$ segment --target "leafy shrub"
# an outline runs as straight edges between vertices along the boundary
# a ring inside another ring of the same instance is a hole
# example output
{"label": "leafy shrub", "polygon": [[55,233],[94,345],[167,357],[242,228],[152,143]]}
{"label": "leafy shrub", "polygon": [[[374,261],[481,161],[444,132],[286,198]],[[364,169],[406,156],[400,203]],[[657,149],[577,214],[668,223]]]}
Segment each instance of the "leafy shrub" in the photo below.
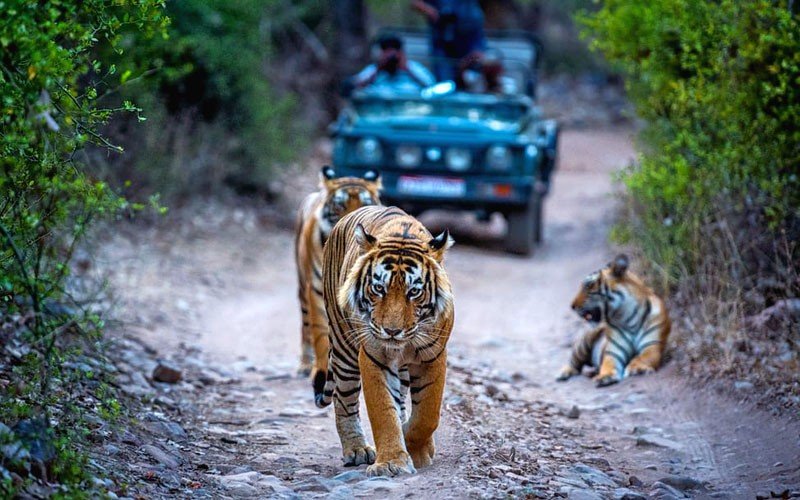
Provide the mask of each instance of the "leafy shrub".
{"label": "leafy shrub", "polygon": [[[645,148],[640,164],[623,175],[636,216],[627,233],[661,269],[670,284],[708,266],[709,259],[714,260],[718,276],[738,287],[751,285],[758,272],[781,273],[780,267],[797,262],[800,206],[800,23],[784,2],[765,0],[722,0],[718,2],[605,0],[600,10],[581,19],[595,48],[627,76],[627,88],[639,115],[648,122],[643,136]],[[791,244],[779,248],[779,239]]]}
{"label": "leafy shrub", "polygon": [[[166,11],[172,21],[165,38],[147,37],[135,30],[124,34],[120,44],[128,49],[116,62],[118,71],[132,80],[120,94],[120,100],[131,99],[147,109],[143,126],[132,129],[130,122],[119,122],[108,132],[121,143],[130,145],[131,154],[108,163],[98,154],[95,162],[104,168],[103,175],[120,185],[128,181],[137,192],[162,193],[167,199],[215,192],[225,183],[239,189],[264,191],[276,164],[291,159],[304,144],[300,125],[294,116],[294,98],[290,95],[280,96],[272,89],[266,69],[271,50],[269,9],[278,4],[277,0],[248,0],[232,2],[223,0],[188,0],[167,2]],[[110,61],[114,54],[105,54]]]}
{"label": "leafy shrub", "polygon": [[[93,58],[93,50],[101,43],[119,49],[121,30],[135,29],[152,35],[167,24],[159,0],[135,0],[110,3],[102,0],[29,2],[22,0],[0,1],[0,165],[0,344],[7,350],[14,348],[12,376],[20,383],[3,388],[4,397],[0,399],[0,421],[11,424],[29,418],[40,419],[47,428],[54,418],[65,425],[42,431],[52,438],[57,453],[50,471],[59,479],[75,484],[85,479],[80,472],[80,464],[70,443],[81,432],[67,422],[75,415],[68,410],[70,371],[59,366],[73,355],[60,343],[64,337],[93,331],[101,325],[98,317],[81,313],[66,289],[73,252],[93,221],[132,208],[104,183],[85,174],[85,165],[79,161],[86,147],[93,144],[115,152],[120,150],[97,131],[116,112],[137,110],[129,101],[112,108],[100,105],[98,93],[120,84],[115,67],[105,65]],[[4,479],[0,489],[10,484]],[[52,411],[58,405],[58,417]]]}
{"label": "leafy shrub", "polygon": [[800,395],[791,364],[800,351],[798,317],[788,312],[800,292],[800,22],[787,3],[768,0],[721,0],[713,2],[678,0],[643,2],[636,0],[604,0],[599,11],[581,17],[594,49],[600,50],[625,76],[629,96],[646,125],[642,135],[643,152],[637,165],[620,174],[628,192],[625,218],[611,236],[639,247],[663,289],[673,291],[672,304],[681,346],[678,356],[696,362],[681,364],[684,369],[702,377],[718,378],[720,374],[751,381],[771,408],[797,408]]}

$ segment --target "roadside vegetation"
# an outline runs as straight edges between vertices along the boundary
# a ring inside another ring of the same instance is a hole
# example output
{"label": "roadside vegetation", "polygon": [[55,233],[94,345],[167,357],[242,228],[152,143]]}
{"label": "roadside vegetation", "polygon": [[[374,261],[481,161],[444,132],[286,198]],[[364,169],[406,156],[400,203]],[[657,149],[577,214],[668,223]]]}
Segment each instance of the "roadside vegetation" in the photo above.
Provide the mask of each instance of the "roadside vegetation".
{"label": "roadside vegetation", "polygon": [[[93,170],[116,186],[128,186],[128,191],[139,197],[158,193],[166,203],[186,200],[192,196],[224,193],[225,189],[266,196],[275,166],[294,158],[305,143],[303,122],[295,119],[296,103],[292,93],[274,91],[269,72],[269,60],[273,53],[273,37],[281,25],[278,15],[282,3],[276,0],[251,0],[232,2],[221,0],[166,1],[164,12],[172,20],[162,37],[152,37],[134,28],[121,33],[119,47],[125,50],[119,55],[109,48],[101,54],[104,60],[113,62],[127,84],[109,98],[115,102],[133,101],[146,111],[138,117],[116,120],[104,132],[135,154],[109,158],[101,151],[93,151],[90,162]],[[147,120],[144,124],[136,124],[137,118]]]}
{"label": "roadside vegetation", "polygon": [[[106,383],[102,361],[82,355],[93,348],[104,319],[87,304],[93,291],[82,287],[70,277],[74,256],[89,227],[96,221],[140,209],[115,193],[105,182],[87,174],[84,152],[91,147],[101,148],[109,154],[120,154],[122,149],[98,132],[111,117],[124,112],[136,116],[140,110],[128,100],[109,106],[103,97],[125,82],[115,66],[95,59],[100,46],[121,52],[122,30],[135,30],[148,37],[160,36],[168,21],[158,0],[140,0],[128,3],[111,3],[101,1],[32,3],[21,1],[4,2],[0,10],[0,95],[2,99],[0,146],[0,315],[0,393],[0,491],[5,498],[24,490],[36,495],[91,496],[92,484],[86,457],[77,446],[91,433],[91,424],[85,417],[90,411],[112,417],[120,410]],[[61,483],[55,491],[49,489],[48,483]]]}
{"label": "roadside vegetation", "polygon": [[644,3],[632,0],[606,0],[596,13],[585,13],[580,19],[592,44],[625,78],[629,97],[646,125],[641,135],[642,153],[638,163],[620,175],[628,194],[626,217],[614,232],[617,239],[640,249],[663,290],[671,290],[681,309],[675,319],[688,344],[688,353],[708,375],[727,371],[747,384],[780,385],[779,400],[788,407],[800,405],[800,387],[791,379],[798,369],[800,302],[800,52],[800,22],[797,3],[762,0],[707,2],[680,0]]}

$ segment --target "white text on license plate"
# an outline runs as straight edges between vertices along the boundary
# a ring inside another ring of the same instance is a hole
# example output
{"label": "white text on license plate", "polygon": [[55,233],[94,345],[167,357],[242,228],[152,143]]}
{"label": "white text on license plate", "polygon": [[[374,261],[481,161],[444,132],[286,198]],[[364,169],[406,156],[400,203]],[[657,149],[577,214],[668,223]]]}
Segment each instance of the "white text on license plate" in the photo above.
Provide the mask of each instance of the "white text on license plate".
{"label": "white text on license plate", "polygon": [[400,176],[398,180],[397,188],[399,192],[407,194],[429,196],[459,197],[466,195],[466,186],[465,181],[461,179],[434,177]]}

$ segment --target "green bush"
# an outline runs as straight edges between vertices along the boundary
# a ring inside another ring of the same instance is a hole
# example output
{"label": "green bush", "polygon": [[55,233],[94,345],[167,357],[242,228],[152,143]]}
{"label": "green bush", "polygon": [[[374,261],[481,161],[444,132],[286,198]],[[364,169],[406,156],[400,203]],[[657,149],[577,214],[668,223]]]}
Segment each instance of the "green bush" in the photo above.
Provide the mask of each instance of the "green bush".
{"label": "green bush", "polygon": [[[272,88],[267,70],[272,48],[270,36],[271,12],[280,3],[276,0],[188,0],[166,2],[166,12],[172,21],[165,38],[146,37],[134,30],[122,36],[121,45],[128,50],[115,61],[119,73],[129,76],[131,83],[119,94],[119,101],[132,100],[147,109],[144,125],[132,130],[129,123],[119,122],[108,131],[120,143],[129,145],[130,155],[108,162],[96,154],[96,164],[105,167],[102,175],[120,185],[128,181],[138,193],[160,193],[168,199],[216,192],[223,185],[264,192],[276,165],[293,158],[303,146],[302,126],[294,115],[295,101],[292,95],[279,96]],[[105,54],[109,60],[114,60],[113,54]]]}
{"label": "green bush", "polygon": [[[647,125],[643,135],[644,152],[638,165],[623,174],[635,216],[630,226],[619,232],[638,244],[670,284],[702,272],[729,283],[731,291],[752,286],[760,272],[786,276],[785,268],[800,260],[797,243],[800,232],[800,23],[785,2],[762,0],[722,0],[714,2],[687,0],[664,0],[644,3],[637,0],[604,0],[599,11],[581,17],[592,47],[600,52],[625,75],[629,96]],[[787,285],[786,294],[797,293],[797,283]]]}
{"label": "green bush", "polygon": [[[48,1],[0,0],[0,186],[0,345],[17,348],[11,374],[15,383],[4,389],[0,404],[0,421],[12,425],[23,419],[42,421],[57,453],[51,466],[52,479],[64,480],[79,489],[87,487],[81,464],[70,441],[80,435],[75,412],[69,411],[74,395],[68,388],[85,379],[60,366],[73,355],[61,340],[96,330],[101,325],[98,317],[82,313],[66,288],[73,252],[93,221],[133,208],[102,182],[85,174],[85,165],[79,160],[88,146],[95,145],[116,152],[122,150],[97,132],[117,112],[138,110],[129,101],[112,108],[100,104],[101,94],[121,84],[115,66],[103,64],[92,56],[101,44],[120,51],[121,32],[132,29],[152,35],[163,29],[167,22],[159,0],[136,0],[113,2],[98,0]],[[10,487],[4,476],[0,491]],[[48,428],[54,419],[62,425]]]}

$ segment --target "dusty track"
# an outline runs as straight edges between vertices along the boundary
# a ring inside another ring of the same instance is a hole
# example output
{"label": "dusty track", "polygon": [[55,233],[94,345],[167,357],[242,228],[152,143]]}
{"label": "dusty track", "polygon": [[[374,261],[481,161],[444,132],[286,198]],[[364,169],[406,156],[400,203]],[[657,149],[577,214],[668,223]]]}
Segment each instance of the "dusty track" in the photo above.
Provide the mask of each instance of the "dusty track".
{"label": "dusty track", "polygon": [[[567,308],[582,276],[606,263],[613,253],[606,239],[615,212],[611,173],[635,158],[628,131],[566,132],[562,139],[561,163],[546,209],[545,242],[531,258],[512,257],[501,251],[502,220],[483,225],[451,214],[427,214],[422,220],[433,228],[449,226],[458,242],[445,262],[456,294],[456,324],[450,347],[452,367],[435,465],[417,475],[390,481],[367,481],[359,475],[330,479],[343,470],[331,412],[314,409],[309,382],[292,377],[299,353],[299,311],[296,299],[291,230],[260,223],[253,214],[204,212],[181,228],[117,239],[109,255],[117,264],[113,280],[121,292],[123,317],[132,325],[127,331],[185,366],[189,380],[214,371],[219,381],[158,388],[176,401],[169,412],[184,425],[194,445],[186,445],[184,466],[212,490],[234,496],[292,495],[461,497],[468,495],[558,495],[591,498],[625,495],[622,487],[654,496],[682,495],[748,498],[760,492],[800,490],[800,428],[701,389],[692,388],[668,366],[655,376],[627,380],[612,388],[596,389],[587,377],[554,383],[555,373],[567,358],[570,341],[585,327]],[[297,181],[297,197],[315,186],[312,175]],[[574,405],[580,410],[578,419],[565,416]],[[592,472],[576,466],[579,462],[593,466]],[[665,477],[676,489],[658,482]]]}

